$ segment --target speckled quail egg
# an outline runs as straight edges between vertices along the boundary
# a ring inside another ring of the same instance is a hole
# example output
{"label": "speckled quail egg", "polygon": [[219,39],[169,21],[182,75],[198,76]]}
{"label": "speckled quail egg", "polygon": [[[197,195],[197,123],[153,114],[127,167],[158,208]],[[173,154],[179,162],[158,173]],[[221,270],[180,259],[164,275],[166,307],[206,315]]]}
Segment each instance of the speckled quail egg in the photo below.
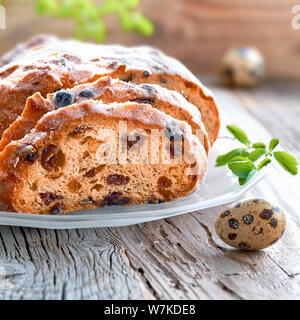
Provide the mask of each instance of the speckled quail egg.
{"label": "speckled quail egg", "polygon": [[286,219],[284,211],[264,200],[253,199],[251,200],[246,200],[234,203],[233,205],[222,212],[218,218],[215,224],[216,233],[224,242],[233,247],[245,250],[258,250],[263,249],[272,245],[280,239],[285,229],[286,223]]}
{"label": "speckled quail egg", "polygon": [[228,51],[225,55],[222,62],[221,75],[222,80],[225,85],[232,86],[242,86],[247,87],[256,85],[262,78],[264,74],[264,60],[262,56],[257,49],[250,47],[238,47]]}

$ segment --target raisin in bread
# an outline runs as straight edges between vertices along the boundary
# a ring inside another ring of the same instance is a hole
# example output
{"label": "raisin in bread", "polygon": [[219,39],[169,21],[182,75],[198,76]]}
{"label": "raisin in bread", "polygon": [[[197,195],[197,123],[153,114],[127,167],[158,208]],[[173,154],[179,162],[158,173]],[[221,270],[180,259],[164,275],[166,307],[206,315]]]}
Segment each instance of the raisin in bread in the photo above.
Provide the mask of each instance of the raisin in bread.
{"label": "raisin in bread", "polygon": [[50,112],[40,119],[33,130],[21,140],[12,142],[0,153],[0,210],[39,214],[60,214],[76,210],[108,206],[163,202],[187,195],[194,190],[198,182],[203,180],[207,169],[207,157],[204,148],[187,123],[173,118],[147,104],[135,103],[123,103],[103,104],[99,101],[89,100]]}
{"label": "raisin in bread", "polygon": [[195,106],[191,104],[177,92],[166,89],[156,85],[147,84],[139,85],[128,83],[108,77],[104,77],[93,83],[80,85],[68,90],[62,90],[58,91],[54,94],[49,94],[48,99],[44,99],[38,92],[28,99],[24,110],[21,117],[16,120],[4,133],[0,145],[0,152],[4,149],[6,145],[12,141],[21,139],[23,137],[33,129],[39,119],[45,114],[53,110],[89,99],[101,100],[104,104],[115,102],[136,102],[148,104],[169,115],[179,120],[185,121],[191,125],[192,131],[199,139],[208,154],[209,148],[209,143],[199,110]]}
{"label": "raisin in bread", "polygon": [[169,89],[182,93],[188,101],[197,106],[200,111],[211,145],[216,140],[220,126],[219,113],[213,96],[186,67],[176,60],[165,55],[159,51],[148,47],[127,48],[120,46],[98,45],[82,43],[72,40],[59,40],[53,37],[45,36],[40,36],[23,45],[19,46],[2,58],[0,73],[0,116],[2,120],[0,124],[0,136],[7,127],[22,113],[27,98],[36,92],[40,92],[44,96],[59,89],[71,88],[79,84],[91,82],[106,75],[129,82],[158,84]]}

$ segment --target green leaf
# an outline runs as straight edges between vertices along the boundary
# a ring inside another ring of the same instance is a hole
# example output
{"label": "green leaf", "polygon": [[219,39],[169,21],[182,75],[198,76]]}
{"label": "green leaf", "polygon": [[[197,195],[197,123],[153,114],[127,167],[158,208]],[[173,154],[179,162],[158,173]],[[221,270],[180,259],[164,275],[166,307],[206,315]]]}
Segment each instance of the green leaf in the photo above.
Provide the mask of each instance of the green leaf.
{"label": "green leaf", "polygon": [[43,13],[47,12],[56,15],[58,11],[58,4],[56,0],[38,0],[36,6],[38,14],[39,13]]}
{"label": "green leaf", "polygon": [[245,160],[247,161],[242,161],[230,162],[228,165],[229,169],[237,176],[241,178],[247,178],[247,177],[252,169],[253,170],[255,167],[252,161],[250,160]]}
{"label": "green leaf", "polygon": [[258,170],[255,169],[251,170],[246,178],[239,178],[239,183],[241,186],[246,184],[254,175],[257,171]]}
{"label": "green leaf", "polygon": [[298,171],[297,165],[298,165],[297,161],[295,158],[295,157],[288,153],[283,151],[276,151],[278,152],[274,152],[273,154],[275,158],[282,167],[287,171],[294,175],[297,175]]}
{"label": "green leaf", "polygon": [[273,151],[279,143],[279,139],[275,138],[274,138],[270,141],[269,148],[269,153]]}
{"label": "green leaf", "polygon": [[243,151],[241,155],[243,157],[248,158],[248,157],[250,153],[248,151],[244,150]]}
{"label": "green leaf", "polygon": [[255,162],[256,161],[265,154],[266,154],[266,150],[262,148],[258,148],[256,149],[250,153],[248,157],[251,161]]}
{"label": "green leaf", "polygon": [[230,133],[239,141],[247,146],[250,146],[250,143],[246,134],[243,130],[234,125],[227,125],[227,128]]}
{"label": "green leaf", "polygon": [[248,158],[241,156],[237,156],[233,158],[229,161],[229,163],[233,162],[242,161],[247,161],[248,159]]}
{"label": "green leaf", "polygon": [[96,23],[86,23],[88,24],[82,23],[78,23],[76,28],[75,37],[80,40],[82,40],[87,37],[95,39],[95,41],[100,43],[104,40],[106,33],[105,24],[100,20]]}
{"label": "green leaf", "polygon": [[267,146],[263,143],[259,142],[252,144],[252,147],[256,149],[259,148],[261,148],[265,149],[266,147]]}
{"label": "green leaf", "polygon": [[216,160],[216,167],[220,167],[225,165],[234,157],[242,155],[243,150],[241,149],[235,149],[225,154],[218,156]]}
{"label": "green leaf", "polygon": [[66,0],[62,2],[59,12],[59,16],[63,18],[70,16],[71,16],[72,8],[72,4],[73,4],[72,0]]}
{"label": "green leaf", "polygon": [[118,3],[110,1],[105,1],[101,6],[97,7],[97,13],[102,16],[107,15],[116,11],[119,11],[120,7],[119,9]]}
{"label": "green leaf", "polygon": [[140,13],[141,12],[136,12],[132,14],[132,19],[134,27],[135,30],[141,34],[145,36],[151,36],[154,32],[154,27],[151,21]]}
{"label": "green leaf", "polygon": [[132,22],[131,14],[129,12],[125,11],[121,11],[118,13],[121,24],[122,27],[124,31],[131,31],[134,27],[133,20]]}
{"label": "green leaf", "polygon": [[98,42],[103,42],[106,35],[106,27],[104,23],[104,17],[110,14],[118,14],[123,30],[128,31],[135,30],[145,36],[151,36],[154,32],[154,27],[151,21],[145,17],[141,12],[131,12],[138,7],[140,0],[104,0],[100,1],[92,0],[36,0],[36,9],[38,13],[51,15],[58,18],[66,18],[70,17],[76,23],[75,36],[78,39],[83,40],[86,38],[91,38]]}
{"label": "green leaf", "polygon": [[260,170],[264,167],[268,165],[270,162],[271,164],[271,159],[267,158],[266,158],[262,160],[257,167],[258,170]]}
{"label": "green leaf", "polygon": [[124,0],[124,1],[126,8],[131,10],[134,9],[139,5],[140,1],[141,0]]}

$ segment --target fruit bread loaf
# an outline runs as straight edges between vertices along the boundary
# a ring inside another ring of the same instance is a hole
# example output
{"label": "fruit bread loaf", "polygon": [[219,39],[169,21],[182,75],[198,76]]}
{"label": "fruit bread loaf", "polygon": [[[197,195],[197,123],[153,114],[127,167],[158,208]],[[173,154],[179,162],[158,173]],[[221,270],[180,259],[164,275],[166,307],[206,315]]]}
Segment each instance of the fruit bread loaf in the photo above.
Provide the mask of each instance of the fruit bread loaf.
{"label": "fruit bread loaf", "polygon": [[127,48],[120,46],[98,45],[82,43],[72,40],[59,40],[50,36],[40,36],[18,47],[3,57],[0,64],[0,116],[2,120],[0,124],[0,136],[7,127],[22,113],[27,98],[38,91],[44,96],[57,90],[71,88],[77,85],[95,81],[101,77],[109,75],[114,78],[129,82],[133,82],[137,84],[148,83],[158,84],[169,89],[177,91],[183,94],[185,98],[199,109],[211,144],[215,141],[218,135],[220,124],[218,109],[214,98],[209,90],[205,88],[193,74],[178,61],[165,55],[159,51],[148,47]]}
{"label": "fruit bread loaf", "polygon": [[93,83],[89,83],[77,86],[71,89],[58,91],[54,94],[49,94],[48,99],[44,99],[38,92],[28,99],[24,110],[21,117],[16,120],[4,133],[0,145],[0,152],[4,149],[6,145],[12,141],[21,139],[23,137],[33,129],[39,119],[45,114],[53,110],[89,99],[101,100],[104,104],[115,102],[138,102],[148,104],[161,111],[172,116],[176,119],[185,121],[191,125],[193,133],[197,136],[203,145],[208,154],[209,148],[209,143],[199,110],[178,93],[161,87],[158,85],[147,84],[139,85],[132,83],[128,83],[108,77],[103,77]]}
{"label": "fruit bread loaf", "polygon": [[49,112],[40,119],[33,130],[21,140],[11,142],[0,154],[0,210],[39,214],[60,214],[76,210],[108,206],[163,202],[187,195],[194,190],[198,182],[203,180],[207,169],[207,158],[205,150],[186,122],[177,120],[154,108],[149,105],[135,102],[104,104],[99,101],[88,100]]}

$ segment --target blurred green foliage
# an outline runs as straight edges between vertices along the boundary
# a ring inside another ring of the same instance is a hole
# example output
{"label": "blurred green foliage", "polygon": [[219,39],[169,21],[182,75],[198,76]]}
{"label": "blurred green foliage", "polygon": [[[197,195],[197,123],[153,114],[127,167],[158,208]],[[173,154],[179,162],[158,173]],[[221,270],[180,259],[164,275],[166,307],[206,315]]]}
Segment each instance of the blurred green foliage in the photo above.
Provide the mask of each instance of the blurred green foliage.
{"label": "blurred green foliage", "polygon": [[[123,30],[127,32],[136,31],[145,36],[151,36],[154,32],[154,27],[151,21],[138,11],[140,0],[104,0],[100,1],[94,0],[35,0],[36,4],[36,9],[39,14],[48,14],[60,19],[65,19],[69,18],[74,20],[76,24],[75,35],[77,39],[83,40],[86,38],[90,38],[101,44],[105,40],[107,29],[104,19],[108,14],[116,14],[119,18]],[[29,2],[26,0],[19,0],[22,2]],[[3,0],[0,0],[0,4],[2,4]]]}

